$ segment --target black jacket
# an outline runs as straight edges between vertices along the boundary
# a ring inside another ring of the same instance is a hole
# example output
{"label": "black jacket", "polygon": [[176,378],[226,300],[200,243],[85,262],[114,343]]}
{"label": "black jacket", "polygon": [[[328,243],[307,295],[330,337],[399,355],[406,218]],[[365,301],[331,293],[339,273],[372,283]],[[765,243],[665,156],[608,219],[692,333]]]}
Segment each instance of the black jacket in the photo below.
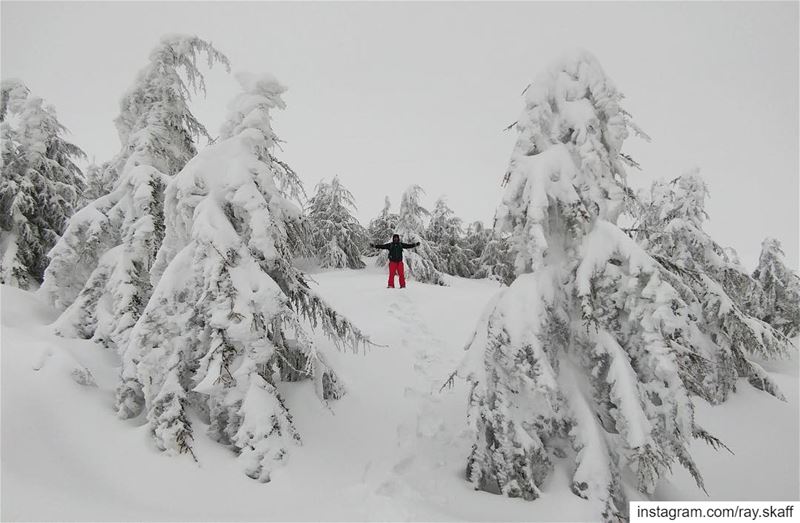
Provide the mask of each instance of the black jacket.
{"label": "black jacket", "polygon": [[373,244],[372,247],[379,249],[387,249],[389,252],[388,256],[390,261],[398,262],[403,260],[402,252],[404,248],[413,248],[419,245],[419,242],[411,244],[408,244],[400,242],[392,242],[384,244]]}

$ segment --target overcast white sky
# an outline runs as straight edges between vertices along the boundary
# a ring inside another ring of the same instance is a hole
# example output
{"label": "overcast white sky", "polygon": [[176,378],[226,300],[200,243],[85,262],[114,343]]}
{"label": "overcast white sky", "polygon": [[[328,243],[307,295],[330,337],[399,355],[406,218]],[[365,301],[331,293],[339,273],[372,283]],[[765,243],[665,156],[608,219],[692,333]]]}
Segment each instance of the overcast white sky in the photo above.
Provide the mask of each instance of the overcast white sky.
{"label": "overcast white sky", "polygon": [[[275,115],[275,129],[286,142],[283,157],[299,172],[309,191],[321,179],[338,174],[356,197],[363,223],[378,213],[387,193],[396,205],[404,188],[416,182],[427,191],[429,207],[443,193],[463,219],[491,221],[514,136],[501,130],[516,119],[522,105],[521,91],[533,76],[566,49],[583,47],[595,54],[626,97],[626,108],[653,138],[650,144],[631,138],[625,147],[645,169],[628,175],[632,186],[641,187],[660,177],[674,177],[698,165],[711,190],[709,231],[724,245],[736,248],[747,267],[755,265],[763,236],[779,237],[791,264],[798,264],[798,3],[629,3],[160,3],[23,3],[1,2],[2,23],[2,78],[20,77],[37,94],[55,105],[73,140],[99,162],[109,159],[120,147],[112,121],[118,110],[118,101],[162,34],[192,33],[209,40],[229,56],[234,71],[272,72],[288,87],[287,110]],[[208,73],[208,97],[195,102],[196,113],[214,135],[222,121],[227,103],[239,90],[233,76],[218,70]]]}

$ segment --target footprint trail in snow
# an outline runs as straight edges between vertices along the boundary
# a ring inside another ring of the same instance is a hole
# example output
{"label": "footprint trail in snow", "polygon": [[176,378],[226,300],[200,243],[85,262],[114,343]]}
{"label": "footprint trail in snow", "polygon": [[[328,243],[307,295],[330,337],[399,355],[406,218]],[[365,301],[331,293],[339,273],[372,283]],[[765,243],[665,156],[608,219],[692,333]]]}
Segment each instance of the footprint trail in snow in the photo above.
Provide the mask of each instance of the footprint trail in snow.
{"label": "footprint trail in snow", "polygon": [[[411,296],[404,293],[392,299],[388,307],[388,314],[404,326],[399,341],[399,350],[410,350],[414,380],[405,387],[403,397],[407,401],[417,407],[410,410],[414,415],[398,421],[396,432],[396,445],[399,457],[376,491],[378,495],[405,499],[411,507],[432,503],[440,506],[448,501],[437,494],[436,481],[430,471],[445,466],[444,454],[452,445],[452,440],[458,428],[452,426],[453,432],[447,431],[445,411],[446,405],[439,391],[442,381],[455,365],[456,359],[449,352],[444,341],[437,337],[429,327],[428,322],[437,320],[421,313],[417,304]],[[464,411],[459,411],[457,415],[463,417]],[[425,507],[429,513],[431,507]]]}

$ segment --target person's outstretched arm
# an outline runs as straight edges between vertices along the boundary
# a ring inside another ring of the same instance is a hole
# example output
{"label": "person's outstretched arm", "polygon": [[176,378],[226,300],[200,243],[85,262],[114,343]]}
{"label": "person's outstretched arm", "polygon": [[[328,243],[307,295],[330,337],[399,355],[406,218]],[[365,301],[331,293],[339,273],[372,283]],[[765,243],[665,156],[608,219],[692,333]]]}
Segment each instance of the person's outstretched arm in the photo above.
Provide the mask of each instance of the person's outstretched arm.
{"label": "person's outstretched arm", "polygon": [[410,244],[402,243],[402,247],[405,248],[414,248],[420,245],[420,242]]}
{"label": "person's outstretched arm", "polygon": [[390,245],[391,244],[385,243],[387,244],[370,244],[371,247],[378,249],[388,249]]}

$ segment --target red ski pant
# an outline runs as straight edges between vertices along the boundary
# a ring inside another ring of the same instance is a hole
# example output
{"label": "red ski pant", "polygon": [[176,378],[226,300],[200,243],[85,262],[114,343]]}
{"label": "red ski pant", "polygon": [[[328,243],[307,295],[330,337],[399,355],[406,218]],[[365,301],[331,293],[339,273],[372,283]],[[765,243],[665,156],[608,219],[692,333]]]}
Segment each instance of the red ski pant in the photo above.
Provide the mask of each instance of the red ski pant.
{"label": "red ski pant", "polygon": [[394,284],[395,274],[399,275],[399,283],[401,288],[405,288],[404,265],[402,261],[389,261],[389,272],[388,287],[394,288]]}

